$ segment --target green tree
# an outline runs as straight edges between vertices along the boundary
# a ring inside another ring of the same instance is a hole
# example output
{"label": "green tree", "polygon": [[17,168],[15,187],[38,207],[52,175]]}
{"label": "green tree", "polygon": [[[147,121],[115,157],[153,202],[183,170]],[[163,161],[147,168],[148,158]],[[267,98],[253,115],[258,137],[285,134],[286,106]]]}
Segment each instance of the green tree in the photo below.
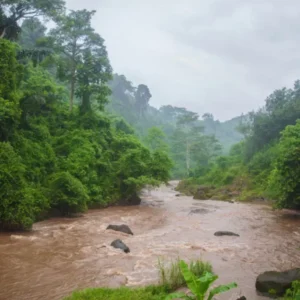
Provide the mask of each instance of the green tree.
{"label": "green tree", "polygon": [[17,90],[19,78],[18,78],[17,74],[21,72],[22,70],[16,59],[16,47],[11,43],[3,39],[0,39],[0,75],[1,79],[0,84],[0,141],[6,141],[10,139],[19,122],[21,111],[19,105],[20,94]]}
{"label": "green tree", "polygon": [[38,40],[44,38],[46,34],[46,29],[47,29],[38,18],[30,18],[24,20],[21,26],[21,33],[19,39],[20,45],[25,48],[35,48],[37,45]]}
{"label": "green tree", "polygon": [[40,16],[47,17],[54,17],[63,12],[65,3],[63,0],[50,0],[52,1],[44,0],[2,0],[0,6],[0,38],[12,39],[16,39],[21,30],[20,30],[19,22],[23,19],[27,19],[36,17]]}
{"label": "green tree", "polygon": [[140,85],[139,84],[135,93],[136,108],[140,117],[143,115],[146,110],[148,106],[149,101],[152,96],[148,87],[146,86],[148,85],[141,84]]}
{"label": "green tree", "polygon": [[146,137],[145,135],[144,141],[146,146],[152,151],[163,151],[168,152],[168,145],[166,142],[166,136],[164,133],[160,128],[156,127],[151,127],[148,131],[148,133]]}
{"label": "green tree", "polygon": [[70,111],[73,111],[74,97],[77,86],[77,92],[82,98],[85,109],[89,104],[89,99],[91,94],[99,83],[103,83],[109,80],[111,71],[107,56],[107,53],[104,44],[104,40],[95,31],[91,26],[91,20],[96,11],[78,10],[79,11],[71,11],[68,15],[57,18],[57,26],[49,32],[52,39],[54,49],[60,53],[61,57],[58,68],[59,77],[63,80],[69,81],[70,87]]}
{"label": "green tree", "polygon": [[173,148],[175,153],[175,157],[180,158],[184,158],[185,168],[185,174],[189,177],[192,166],[191,163],[191,153],[193,146],[202,135],[203,131],[203,127],[200,126],[198,122],[198,114],[191,112],[187,112],[179,117],[177,123],[177,129],[174,133],[173,138],[173,143],[174,147]]}
{"label": "green tree", "polygon": [[0,142],[0,182],[1,186],[0,197],[0,229],[18,230],[23,229],[29,229],[34,221],[36,220],[36,216],[43,210],[48,208],[49,204],[47,200],[39,190],[35,189],[29,184],[27,184],[24,178],[26,167],[22,162],[21,157],[17,155],[10,143],[6,142]]}
{"label": "green tree", "polygon": [[83,54],[82,59],[78,66],[77,75],[77,85],[76,94],[81,100],[80,109],[82,114],[91,111],[91,99],[93,95],[98,103],[98,109],[103,110],[104,106],[107,102],[107,97],[110,93],[109,87],[105,84],[111,79],[111,68],[110,64],[108,60],[106,51],[103,45],[103,42],[100,38],[97,44],[93,45],[90,49],[86,49]]}
{"label": "green tree", "polygon": [[278,199],[277,203],[279,207],[283,207],[300,208],[300,138],[300,121],[297,121],[296,125],[288,125],[282,133],[278,147],[279,147],[279,154],[276,162],[276,166],[272,173],[270,180],[270,184],[278,193]]}

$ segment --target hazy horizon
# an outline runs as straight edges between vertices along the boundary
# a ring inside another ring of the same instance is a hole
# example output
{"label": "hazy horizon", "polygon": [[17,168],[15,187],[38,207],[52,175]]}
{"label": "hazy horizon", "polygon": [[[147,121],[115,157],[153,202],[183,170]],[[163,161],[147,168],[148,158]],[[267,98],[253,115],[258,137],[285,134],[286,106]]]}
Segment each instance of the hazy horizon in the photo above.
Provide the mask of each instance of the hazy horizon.
{"label": "hazy horizon", "polygon": [[93,0],[67,0],[67,8],[72,9],[93,9],[98,10],[92,22],[96,30],[105,40],[111,63],[115,73],[123,74],[135,85],[143,83],[149,87],[153,96],[149,103],[156,108],[165,105],[183,106],[202,115],[207,112],[212,113],[216,119],[223,121],[261,107],[266,97],[275,90],[284,86],[291,87],[298,76],[298,67],[296,61],[300,58],[297,43],[300,38],[296,33],[300,21],[297,14],[297,9],[300,5],[296,0],[290,0],[288,5],[279,1],[255,0],[242,1],[236,0],[204,0],[200,3],[195,0],[188,0],[183,2],[178,0],[150,1],[129,0],[125,2],[118,0],[104,0],[97,2]]}

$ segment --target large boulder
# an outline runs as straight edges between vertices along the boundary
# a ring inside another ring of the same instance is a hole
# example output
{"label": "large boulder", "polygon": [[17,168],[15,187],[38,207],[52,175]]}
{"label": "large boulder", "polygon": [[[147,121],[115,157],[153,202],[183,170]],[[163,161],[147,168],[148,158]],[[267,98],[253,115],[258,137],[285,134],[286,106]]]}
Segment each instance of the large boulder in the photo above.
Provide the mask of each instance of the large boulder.
{"label": "large boulder", "polygon": [[280,296],[284,295],[287,289],[291,288],[292,284],[293,281],[300,280],[300,268],[296,268],[286,271],[282,272],[270,271],[265,272],[261,274],[257,277],[255,286],[256,286],[257,291],[267,296],[274,296],[274,294],[278,296]]}
{"label": "large boulder", "polygon": [[195,194],[193,198],[193,199],[200,200],[207,200],[209,199],[204,191],[200,190],[198,190]]}
{"label": "large boulder", "polygon": [[125,198],[124,198],[119,201],[119,205],[127,206],[140,205],[141,202],[141,198],[137,195],[139,194],[135,193],[130,196]]}
{"label": "large boulder", "polygon": [[111,244],[112,247],[123,250],[125,253],[129,253],[130,251],[130,250],[127,246],[127,245],[123,243],[120,239],[115,239],[117,240],[114,240]]}
{"label": "large boulder", "polygon": [[194,196],[193,198],[197,200],[207,200],[211,198],[213,194],[213,190],[216,188],[213,186],[208,186],[202,185],[204,186],[199,186],[198,185],[197,190],[194,194]]}
{"label": "large boulder", "polygon": [[133,235],[133,233],[130,228],[127,225],[123,224],[121,225],[110,225],[105,229],[109,230],[110,229],[116,231],[122,232],[124,233]]}
{"label": "large boulder", "polygon": [[208,209],[202,208],[198,209],[198,208],[196,209],[192,209],[190,212],[190,214],[206,214],[210,212]]}
{"label": "large boulder", "polygon": [[239,234],[233,233],[235,232],[225,231],[218,231],[213,234],[216,236],[226,236],[224,235],[229,236],[238,236],[239,238]]}

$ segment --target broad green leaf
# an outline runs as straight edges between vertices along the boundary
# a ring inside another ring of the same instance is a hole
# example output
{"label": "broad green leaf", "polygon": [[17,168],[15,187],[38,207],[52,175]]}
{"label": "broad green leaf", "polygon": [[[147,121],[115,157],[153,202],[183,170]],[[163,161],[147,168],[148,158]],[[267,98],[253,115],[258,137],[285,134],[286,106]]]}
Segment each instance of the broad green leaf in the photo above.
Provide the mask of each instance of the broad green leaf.
{"label": "broad green leaf", "polygon": [[218,276],[208,272],[206,272],[205,275],[197,279],[198,285],[198,290],[200,295],[205,295],[208,290],[210,286],[214,281],[218,279]]}
{"label": "broad green leaf", "polygon": [[221,285],[215,288],[210,291],[209,296],[207,300],[211,300],[215,295],[225,292],[233,288],[237,287],[237,284],[234,282],[229,284],[223,285]]}
{"label": "broad green leaf", "polygon": [[191,292],[197,296],[199,295],[200,291],[200,285],[198,284],[196,276],[190,271],[188,266],[185,262],[181,260],[180,263],[180,268],[183,276],[185,280],[187,285]]}

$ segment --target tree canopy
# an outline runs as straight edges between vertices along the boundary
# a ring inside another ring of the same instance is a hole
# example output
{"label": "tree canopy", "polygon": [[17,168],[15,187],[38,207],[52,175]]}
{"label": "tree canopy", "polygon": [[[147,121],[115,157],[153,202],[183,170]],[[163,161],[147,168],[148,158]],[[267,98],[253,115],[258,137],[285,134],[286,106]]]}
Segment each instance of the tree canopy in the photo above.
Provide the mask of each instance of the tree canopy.
{"label": "tree canopy", "polygon": [[[53,211],[66,215],[84,211],[89,207],[103,207],[116,203],[129,204],[145,184],[157,185],[169,179],[172,163],[167,152],[159,147],[150,150],[136,135],[133,129],[122,119],[109,116],[104,109],[111,91],[107,84],[111,77],[112,71],[103,39],[91,26],[91,19],[95,12],[84,10],[74,11],[64,14],[63,1],[10,1],[1,2],[2,37],[0,41],[0,181],[0,229],[17,230],[30,228],[33,222],[50,216]],[[48,34],[44,25],[37,16],[53,17],[56,25]],[[4,18],[13,18],[19,33],[13,37],[8,28],[10,23]],[[144,101],[150,95],[140,91],[138,96]],[[45,48],[47,51],[38,59],[34,54]],[[24,18],[22,25],[17,22]],[[17,43],[11,42],[14,37]]]}

